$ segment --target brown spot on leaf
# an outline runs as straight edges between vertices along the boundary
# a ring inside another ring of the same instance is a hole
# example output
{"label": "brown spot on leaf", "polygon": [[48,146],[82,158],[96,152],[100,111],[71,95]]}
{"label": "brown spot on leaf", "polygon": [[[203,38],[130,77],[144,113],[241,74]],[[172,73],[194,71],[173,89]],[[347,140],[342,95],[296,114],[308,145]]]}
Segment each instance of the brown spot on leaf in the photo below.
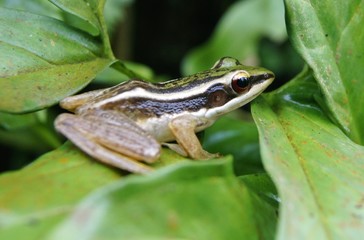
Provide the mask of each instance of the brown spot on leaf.
{"label": "brown spot on leaf", "polygon": [[362,196],[359,200],[357,204],[356,203],[355,208],[360,209],[362,209],[364,205],[364,196]]}

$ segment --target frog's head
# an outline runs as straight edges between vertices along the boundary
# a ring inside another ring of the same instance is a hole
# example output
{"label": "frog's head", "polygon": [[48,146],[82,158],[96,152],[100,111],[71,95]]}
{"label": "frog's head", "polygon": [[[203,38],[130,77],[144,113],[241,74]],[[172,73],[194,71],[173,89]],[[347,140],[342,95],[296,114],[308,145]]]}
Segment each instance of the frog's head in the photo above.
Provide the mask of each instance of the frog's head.
{"label": "frog's head", "polygon": [[225,57],[216,62],[212,69],[215,69],[217,72],[224,73],[215,80],[215,84],[208,89],[208,106],[206,110],[205,117],[210,118],[214,118],[234,110],[242,106],[251,101],[267,88],[271,84],[274,79],[274,73],[268,70],[260,67],[254,67],[242,65],[238,60],[229,57]]}

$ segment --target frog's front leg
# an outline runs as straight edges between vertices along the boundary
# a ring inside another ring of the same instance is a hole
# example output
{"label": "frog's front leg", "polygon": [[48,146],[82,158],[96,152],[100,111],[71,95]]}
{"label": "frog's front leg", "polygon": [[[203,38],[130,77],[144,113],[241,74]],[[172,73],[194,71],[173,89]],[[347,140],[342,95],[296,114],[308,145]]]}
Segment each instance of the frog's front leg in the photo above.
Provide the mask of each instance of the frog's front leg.
{"label": "frog's front leg", "polygon": [[160,157],[160,144],[152,137],[123,114],[115,111],[91,110],[79,115],[65,113],[60,115],[56,120],[55,125],[57,130],[63,134],[82,150],[91,156],[102,162],[131,172],[144,173],[151,171],[153,169],[137,161],[153,162]]}
{"label": "frog's front leg", "polygon": [[208,152],[203,149],[199,140],[196,135],[195,130],[198,125],[198,121],[195,117],[191,116],[182,116],[174,119],[169,123],[169,127],[174,135],[178,144],[186,151],[187,155],[194,159],[209,159],[214,158],[219,156],[219,154],[213,154]]}

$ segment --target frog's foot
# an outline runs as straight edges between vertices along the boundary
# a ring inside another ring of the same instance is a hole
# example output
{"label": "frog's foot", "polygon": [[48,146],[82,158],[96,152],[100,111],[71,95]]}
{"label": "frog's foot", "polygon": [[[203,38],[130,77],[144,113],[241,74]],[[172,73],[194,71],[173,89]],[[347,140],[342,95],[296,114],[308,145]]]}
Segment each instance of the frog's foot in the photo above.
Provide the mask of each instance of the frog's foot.
{"label": "frog's foot", "polygon": [[[189,155],[189,154],[183,147],[176,143],[162,143],[162,146],[168,147],[170,149],[180,155],[184,157],[188,157]],[[208,152],[202,149],[203,153],[198,156],[201,158],[195,158],[193,159],[200,160],[205,160],[218,157],[220,157],[222,156],[218,153],[215,154],[211,153]]]}
{"label": "frog's foot", "polygon": [[66,113],[62,114],[57,118],[55,123],[56,129],[63,134],[77,146],[89,155],[104,163],[132,172],[141,173],[150,172],[152,168],[137,161],[153,162],[160,157],[160,144],[153,138],[129,119],[122,114],[111,111],[90,111],[86,114],[80,115],[75,115]]}
{"label": "frog's foot", "polygon": [[173,119],[169,124],[169,127],[173,133],[180,148],[184,150],[187,154],[189,156],[194,159],[199,160],[203,160],[208,159],[215,158],[219,156],[219,154],[213,154],[208,152],[203,149],[196,135],[195,130],[198,124],[198,120],[194,117],[187,116],[184,116]]}

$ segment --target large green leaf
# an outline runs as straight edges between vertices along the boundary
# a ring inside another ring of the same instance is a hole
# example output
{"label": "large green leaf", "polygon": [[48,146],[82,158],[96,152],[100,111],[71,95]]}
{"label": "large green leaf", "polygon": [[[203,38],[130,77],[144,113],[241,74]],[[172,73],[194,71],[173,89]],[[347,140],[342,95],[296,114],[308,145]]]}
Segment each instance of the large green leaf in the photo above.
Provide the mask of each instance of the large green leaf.
{"label": "large green leaf", "polygon": [[[263,183],[254,176],[245,176],[243,181],[249,183],[249,189],[233,175],[230,158],[203,162],[185,161],[166,168],[162,167],[184,159],[174,153],[164,149],[161,160],[155,165],[161,169],[146,176],[134,176],[124,177],[114,185],[105,187],[93,194],[86,200],[87,204],[94,205],[80,225],[73,225],[74,217],[69,215],[81,199],[93,190],[118,179],[123,175],[118,171],[95,162],[69,143],[62,147],[41,157],[31,165],[19,171],[3,174],[0,178],[0,239],[42,239],[56,228],[58,237],[65,239],[74,238],[82,239],[89,233],[93,239],[106,231],[111,234],[107,237],[119,239],[123,236],[141,236],[148,237],[156,235],[166,237],[172,234],[176,236],[191,236],[195,234],[201,239],[210,239],[213,235],[235,237],[250,236],[246,239],[256,239],[258,235],[264,239],[271,239],[275,232],[276,216],[276,206],[272,205],[262,194],[274,193],[274,188],[260,186],[267,186],[266,179]],[[76,216],[84,208],[83,204],[76,209]],[[103,208],[108,201],[110,208]],[[57,227],[63,220],[65,223]]]}
{"label": "large green leaf", "polygon": [[214,161],[200,162],[184,162],[158,171],[148,176],[133,177],[106,187],[88,197],[76,210],[74,214],[68,219],[56,230],[50,239],[180,239],[270,239],[274,236],[276,215],[273,207],[263,201],[237,180],[232,173],[231,162],[224,159]]}
{"label": "large green leaf", "polygon": [[284,20],[284,9],[282,0],[251,0],[247,1],[239,1],[231,6],[220,21],[211,37],[206,43],[190,52],[183,61],[182,71],[186,74],[191,74],[211,67],[216,60],[224,56],[232,56],[244,62],[256,63],[258,52],[259,40],[264,37],[268,37],[276,41],[281,41],[286,38],[286,34]]}
{"label": "large green leaf", "polygon": [[4,9],[0,9],[0,102],[0,110],[11,112],[22,112],[31,111],[45,107],[55,103],[66,96],[74,93],[79,90],[95,77],[95,75],[113,62],[113,60],[102,58],[102,46],[92,38],[66,25],[62,22],[54,19],[15,10]]}
{"label": "large green leaf", "polygon": [[252,107],[253,117],[258,125],[263,163],[277,186],[281,200],[280,221],[278,239],[361,239],[364,235],[364,209],[363,205],[364,187],[364,147],[358,145],[353,142],[334,124],[329,120],[315,102],[313,96],[319,92],[311,72],[305,71],[293,81],[279,90],[256,100]]}
{"label": "large green leaf", "polygon": [[364,102],[363,94],[364,84],[362,73],[364,66],[364,60],[363,56],[364,48],[364,34],[363,30],[364,18],[364,1],[360,0],[350,0],[341,2],[326,0],[311,0],[307,1],[293,0],[286,0],[286,5],[288,21],[287,26],[289,30],[291,40],[305,60],[314,71],[314,75],[319,84],[321,89],[325,96],[325,99],[333,117],[341,126],[344,131],[355,141],[362,144],[364,143],[364,125],[362,121],[364,114],[363,108]]}
{"label": "large green leaf", "polygon": [[91,191],[105,184],[120,178],[121,174],[116,170],[100,164],[86,156],[80,151],[68,143],[60,148],[43,156],[27,167],[19,171],[4,173],[0,178],[0,239],[43,239],[40,237],[49,232],[55,224],[68,215],[78,201]]}

